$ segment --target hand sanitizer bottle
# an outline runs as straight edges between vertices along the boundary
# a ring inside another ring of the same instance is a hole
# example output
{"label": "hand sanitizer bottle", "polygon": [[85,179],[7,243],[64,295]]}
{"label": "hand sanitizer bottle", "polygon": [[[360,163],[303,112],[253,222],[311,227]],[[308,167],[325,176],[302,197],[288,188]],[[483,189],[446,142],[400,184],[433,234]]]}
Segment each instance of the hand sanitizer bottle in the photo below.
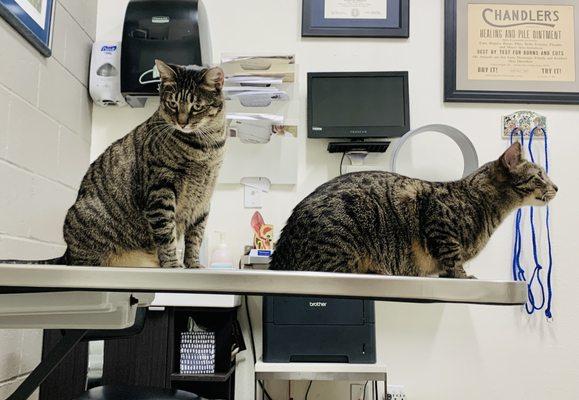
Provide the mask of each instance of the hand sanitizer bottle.
{"label": "hand sanitizer bottle", "polygon": [[214,250],[211,257],[210,268],[217,269],[233,269],[233,261],[230,250],[225,242],[225,236],[224,232],[219,232],[218,230],[220,244],[219,242],[218,246]]}

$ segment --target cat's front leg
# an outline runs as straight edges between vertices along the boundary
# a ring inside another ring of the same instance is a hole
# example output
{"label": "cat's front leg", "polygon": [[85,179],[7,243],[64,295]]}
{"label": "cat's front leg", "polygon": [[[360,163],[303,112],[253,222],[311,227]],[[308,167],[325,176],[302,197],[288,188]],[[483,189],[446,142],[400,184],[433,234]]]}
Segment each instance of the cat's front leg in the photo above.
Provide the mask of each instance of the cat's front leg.
{"label": "cat's front leg", "polygon": [[177,253],[177,241],[175,211],[176,205],[175,193],[170,187],[163,187],[154,190],[149,194],[145,212],[145,216],[151,228],[153,235],[153,239],[156,245],[159,262],[162,268],[174,268],[181,267],[184,265],[178,260]]}
{"label": "cat's front leg", "polygon": [[185,234],[185,251],[184,264],[186,268],[200,268],[199,255],[200,248],[208,216],[208,211],[206,211],[192,222],[186,229]]}
{"label": "cat's front leg", "polygon": [[460,243],[451,237],[437,236],[428,241],[429,250],[432,255],[437,261],[440,270],[438,276],[446,278],[471,279],[475,277],[471,276],[468,276],[463,266],[463,260]]}

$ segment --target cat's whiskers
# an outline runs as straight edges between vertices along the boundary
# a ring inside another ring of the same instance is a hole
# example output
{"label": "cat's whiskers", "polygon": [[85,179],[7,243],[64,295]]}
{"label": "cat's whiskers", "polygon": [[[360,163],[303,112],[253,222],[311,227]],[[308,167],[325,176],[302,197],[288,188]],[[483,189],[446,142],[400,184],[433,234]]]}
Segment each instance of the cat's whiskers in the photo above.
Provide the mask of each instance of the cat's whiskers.
{"label": "cat's whiskers", "polygon": [[168,124],[167,125],[163,127],[158,131],[156,135],[157,145],[160,148],[165,147],[168,141],[171,137],[171,134],[174,129],[174,127]]}
{"label": "cat's whiskers", "polygon": [[216,138],[214,134],[217,133],[215,130],[207,130],[203,128],[201,128],[194,132],[197,133],[201,134],[204,138],[205,139],[211,143],[209,144],[215,145],[219,143],[221,141],[217,140],[220,138]]}
{"label": "cat's whiskers", "polygon": [[159,128],[163,129],[168,128],[174,128],[174,125],[170,124],[165,121],[156,121],[151,124],[151,126],[154,128]]}

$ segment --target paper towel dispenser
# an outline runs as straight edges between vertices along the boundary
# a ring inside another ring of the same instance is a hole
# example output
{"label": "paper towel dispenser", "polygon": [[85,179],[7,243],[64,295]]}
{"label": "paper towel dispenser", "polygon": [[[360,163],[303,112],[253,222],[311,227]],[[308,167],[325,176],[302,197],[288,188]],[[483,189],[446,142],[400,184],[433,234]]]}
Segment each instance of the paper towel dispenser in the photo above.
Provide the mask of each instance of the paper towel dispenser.
{"label": "paper towel dispenser", "polygon": [[160,59],[168,63],[183,65],[202,65],[211,63],[211,56],[208,23],[202,4],[196,0],[130,0],[127,6],[124,23],[122,41],[121,68],[121,91],[127,102],[133,107],[143,107],[147,99],[154,96],[158,96],[158,86],[159,78],[156,70],[154,60]]}

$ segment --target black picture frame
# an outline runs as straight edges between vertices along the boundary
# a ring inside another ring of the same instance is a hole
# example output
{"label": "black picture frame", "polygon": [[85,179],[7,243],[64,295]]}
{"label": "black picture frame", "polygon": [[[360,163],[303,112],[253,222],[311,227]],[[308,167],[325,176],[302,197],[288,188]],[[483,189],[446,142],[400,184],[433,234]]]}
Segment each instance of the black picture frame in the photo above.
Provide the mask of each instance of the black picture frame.
{"label": "black picture frame", "polygon": [[[371,21],[369,20],[356,20],[358,26],[340,26],[340,24],[326,26],[315,26],[312,22],[313,18],[324,19],[323,16],[317,15],[319,8],[323,9],[323,4],[325,0],[303,0],[302,5],[302,37],[362,37],[385,38],[409,38],[409,0],[386,0],[384,1],[395,2],[398,7],[399,12],[395,15],[398,22],[395,26],[376,27],[368,26],[363,26],[363,21]],[[325,21],[337,21],[335,20],[329,20],[325,19]]]}
{"label": "black picture frame", "polygon": [[531,91],[494,91],[472,90],[458,90],[456,86],[457,76],[457,0],[445,0],[444,35],[444,102],[451,102],[476,103],[505,103],[548,104],[579,104],[579,92],[553,92]]}

